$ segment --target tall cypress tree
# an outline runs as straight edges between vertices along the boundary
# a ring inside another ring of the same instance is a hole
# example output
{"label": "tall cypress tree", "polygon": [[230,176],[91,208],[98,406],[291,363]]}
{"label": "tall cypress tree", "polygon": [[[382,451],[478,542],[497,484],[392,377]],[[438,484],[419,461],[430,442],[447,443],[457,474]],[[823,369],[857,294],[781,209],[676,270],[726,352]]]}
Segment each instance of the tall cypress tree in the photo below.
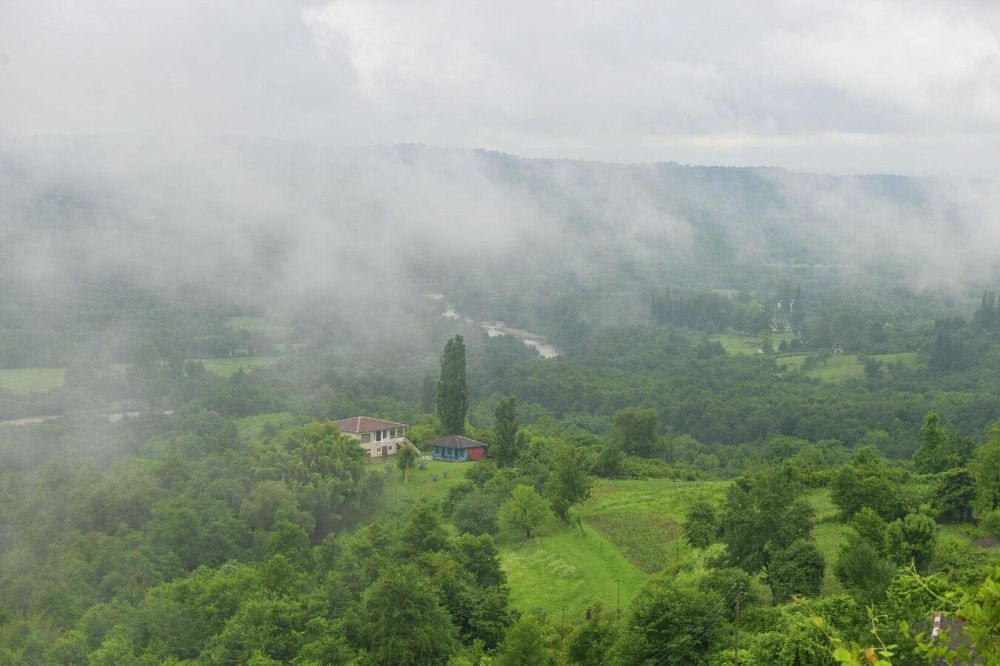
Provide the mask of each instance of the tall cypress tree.
{"label": "tall cypress tree", "polygon": [[446,343],[441,363],[441,373],[436,395],[436,412],[448,434],[464,434],[465,419],[468,406],[468,391],[466,377],[466,355],[464,341],[462,335],[457,335]]}

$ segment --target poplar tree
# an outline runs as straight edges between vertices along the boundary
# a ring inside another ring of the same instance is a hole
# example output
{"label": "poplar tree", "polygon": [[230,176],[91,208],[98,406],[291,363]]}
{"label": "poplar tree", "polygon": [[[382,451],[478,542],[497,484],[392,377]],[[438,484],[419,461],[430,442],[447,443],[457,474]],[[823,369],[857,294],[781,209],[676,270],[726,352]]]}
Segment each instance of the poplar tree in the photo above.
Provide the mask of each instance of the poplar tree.
{"label": "poplar tree", "polygon": [[494,459],[501,467],[513,465],[519,455],[518,444],[519,426],[517,418],[516,405],[516,397],[509,397],[498,400],[495,410],[495,438],[494,445],[490,452],[490,457]]}
{"label": "poplar tree", "polygon": [[459,435],[464,434],[465,419],[468,407],[468,391],[466,377],[466,355],[464,341],[462,335],[457,335],[446,343],[441,363],[441,372],[436,394],[436,412],[448,434]]}

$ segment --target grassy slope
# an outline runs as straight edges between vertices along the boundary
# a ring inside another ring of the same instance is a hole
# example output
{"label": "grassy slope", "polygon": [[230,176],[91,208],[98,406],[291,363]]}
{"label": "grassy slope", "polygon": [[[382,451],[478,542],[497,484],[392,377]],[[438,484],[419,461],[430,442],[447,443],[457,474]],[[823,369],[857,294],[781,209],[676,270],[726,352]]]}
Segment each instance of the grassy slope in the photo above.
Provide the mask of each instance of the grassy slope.
{"label": "grassy slope", "polygon": [[501,534],[498,539],[502,550],[502,563],[509,580],[513,606],[522,611],[540,609],[552,618],[582,619],[587,608],[599,603],[608,609],[616,609],[619,581],[622,609],[628,605],[645,583],[647,575],[631,563],[614,544],[585,521],[578,525],[566,526],[553,517],[540,527],[531,539],[524,539],[522,534]]}
{"label": "grassy slope", "polygon": [[663,480],[601,480],[597,481],[591,499],[573,511],[581,523],[567,526],[552,518],[528,541],[520,535],[504,533],[499,536],[505,570],[511,583],[513,604],[520,610],[542,609],[552,617],[559,617],[564,610],[568,617],[582,617],[586,608],[599,602],[609,609],[616,608],[619,581],[623,609],[636,596],[651,574],[663,568],[672,559],[685,557],[691,551],[680,535],[679,524],[689,504],[700,499],[720,500],[726,482],[678,482]]}
{"label": "grassy slope", "polygon": [[[583,617],[587,607],[600,603],[608,610],[616,607],[619,580],[622,608],[626,608],[653,574],[679,559],[697,564],[701,558],[684,541],[679,528],[686,510],[693,502],[704,499],[721,508],[729,481],[618,480],[597,479],[591,498],[571,512],[581,522],[565,525],[552,516],[527,540],[522,534],[503,531],[497,538],[504,568],[509,578],[513,605],[522,612],[539,609],[555,620],[564,616],[573,622]],[[451,486],[461,481],[470,464],[431,462],[426,470],[414,470],[410,483],[403,484],[395,467],[387,482],[383,510],[387,513],[402,513],[419,498],[441,500]],[[808,490],[806,497],[815,508],[817,522],[812,533],[826,560],[826,571],[822,594],[831,594],[843,591],[833,572],[839,547],[846,539],[851,528],[834,520],[837,512],[827,488]],[[965,542],[972,538],[967,526],[943,526],[941,536]],[[372,470],[379,469],[383,463],[375,463]]]}
{"label": "grassy slope", "polygon": [[412,469],[410,481],[403,483],[399,470],[395,466],[395,456],[369,463],[374,473],[383,472],[388,464],[392,464],[392,470],[386,481],[380,510],[386,514],[403,513],[415,502],[425,498],[433,502],[439,501],[445,497],[450,487],[462,481],[466,470],[471,463],[457,463],[438,461],[425,461],[425,469]]}

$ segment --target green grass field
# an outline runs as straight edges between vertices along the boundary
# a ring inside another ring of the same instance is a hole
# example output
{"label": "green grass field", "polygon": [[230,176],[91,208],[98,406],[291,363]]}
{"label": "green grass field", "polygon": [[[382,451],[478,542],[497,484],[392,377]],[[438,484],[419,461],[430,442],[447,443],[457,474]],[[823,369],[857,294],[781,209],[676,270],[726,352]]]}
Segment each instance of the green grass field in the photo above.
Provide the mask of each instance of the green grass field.
{"label": "green grass field", "polygon": [[[504,530],[497,536],[503,567],[509,578],[513,605],[522,612],[539,610],[555,620],[565,613],[568,620],[578,621],[588,608],[600,603],[607,609],[617,608],[619,588],[623,609],[636,597],[650,576],[673,564],[698,562],[701,556],[684,541],[680,527],[689,505],[703,499],[720,508],[729,481],[617,480],[597,479],[590,499],[572,510],[573,522],[567,526],[552,515],[530,537]],[[419,499],[442,500],[449,488],[463,479],[468,464],[429,462],[426,470],[414,470],[410,482],[404,484],[394,466],[387,481],[382,508],[386,515],[401,515]],[[823,593],[842,591],[833,573],[838,549],[850,529],[844,524],[831,521],[836,512],[827,489],[811,490],[807,496],[820,521],[812,532],[828,563]],[[374,469],[385,463],[372,463]]]}
{"label": "green grass field", "polygon": [[[852,354],[830,355],[825,363],[821,362],[805,374],[823,381],[844,381],[850,379],[864,379],[864,365],[858,361],[858,357]],[[876,355],[874,357],[884,361],[886,365],[890,363],[902,362],[909,367],[913,367],[917,364],[916,354],[911,352]],[[775,360],[779,366],[788,371],[795,370],[801,366],[809,354],[794,354],[779,357]]]}
{"label": "green grass field", "polygon": [[244,330],[252,332],[267,332],[278,327],[271,323],[263,317],[255,316],[236,316],[228,318],[225,322],[225,326],[239,330]]}
{"label": "green grass field", "polygon": [[623,609],[629,604],[651,575],[673,562],[690,559],[691,549],[682,538],[680,525],[687,506],[703,498],[717,503],[722,497],[727,482],[677,482],[666,480],[614,480],[598,479],[591,498],[572,512],[581,522],[565,525],[553,517],[529,540],[522,535],[502,533],[500,537],[504,567],[510,581],[514,606],[523,611],[540,609],[555,619],[565,610],[567,617],[582,617],[587,608],[599,602],[609,609],[617,608],[619,584]]}
{"label": "green grass field", "polygon": [[260,368],[270,366],[278,361],[281,357],[234,357],[230,358],[208,358],[194,359],[203,363],[206,370],[223,377],[229,377],[242,367],[247,373],[255,367]]}
{"label": "green grass field", "polygon": [[[568,526],[552,515],[526,539],[524,534],[502,530],[497,537],[503,567],[508,577],[513,606],[522,612],[541,611],[552,620],[576,623],[583,618],[587,608],[601,603],[607,611],[617,608],[619,590],[622,608],[627,608],[652,575],[665,569],[703,566],[705,552],[691,548],[684,540],[680,527],[689,505],[703,499],[721,508],[729,481],[618,480],[596,479],[591,498],[571,511],[572,521]],[[384,515],[402,515],[419,499],[441,500],[452,485],[461,482],[470,464],[430,462],[425,470],[414,470],[410,483],[402,483],[398,470],[393,467],[382,499]],[[850,526],[836,521],[837,511],[827,488],[807,490],[806,497],[817,512],[813,533],[817,546],[825,557],[826,568],[822,594],[844,592],[834,573],[840,546],[849,536]],[[941,531],[942,538],[967,543],[974,537],[974,530],[967,525],[944,526]],[[385,463],[372,463],[373,472]]]}
{"label": "green grass field", "polygon": [[[0,369],[0,389],[6,389],[16,394],[26,394],[34,392],[42,392],[62,386],[65,382],[66,368],[18,368],[16,369]],[[266,367],[277,362],[280,357],[233,357],[231,358],[209,358],[195,359],[203,363],[207,371],[223,377],[229,377],[242,366],[246,372],[256,367]],[[127,366],[123,365],[114,365],[107,371],[99,374],[105,375],[124,372]]]}
{"label": "green grass field", "polygon": [[0,369],[0,389],[6,389],[17,394],[26,394],[34,392],[43,392],[61,386],[65,383],[65,368],[18,368],[16,369]]}
{"label": "green grass field", "polygon": [[539,609],[553,619],[561,619],[564,613],[568,620],[579,621],[585,616],[586,608],[601,604],[607,609],[616,609],[620,589],[621,607],[625,609],[647,581],[647,574],[632,564],[611,541],[586,521],[582,521],[583,529],[576,525],[565,525],[553,516],[529,539],[524,539],[522,534],[500,534],[499,539],[502,565],[508,577],[513,606],[523,612]]}
{"label": "green grass field", "polygon": [[384,486],[381,511],[387,514],[404,513],[416,502],[422,499],[438,502],[445,497],[450,487],[464,480],[465,471],[474,463],[461,463],[438,461],[425,461],[425,469],[413,468],[409,481],[403,483],[401,475],[395,464],[395,456],[368,463],[373,472],[384,469],[386,465],[392,465],[392,470]]}
{"label": "green grass field", "polygon": [[[728,333],[715,334],[707,336],[709,340],[719,342],[728,354],[757,354],[760,348],[762,337],[758,335],[749,335],[727,332]],[[795,337],[793,333],[789,332],[772,334],[771,337],[772,344],[775,348],[782,340],[791,341]]]}

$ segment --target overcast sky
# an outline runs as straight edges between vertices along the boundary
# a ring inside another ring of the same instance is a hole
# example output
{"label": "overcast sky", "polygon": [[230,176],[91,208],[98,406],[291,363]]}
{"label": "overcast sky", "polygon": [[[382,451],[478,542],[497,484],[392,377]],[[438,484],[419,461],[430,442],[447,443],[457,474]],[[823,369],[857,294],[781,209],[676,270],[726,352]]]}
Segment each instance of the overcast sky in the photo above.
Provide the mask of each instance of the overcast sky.
{"label": "overcast sky", "polygon": [[330,3],[283,0],[48,0],[0,0],[0,137],[143,133],[312,137],[355,144],[416,143],[496,149],[523,155],[611,160],[778,166],[819,172],[960,175],[994,175],[1000,164],[1000,2],[704,2],[545,0],[338,0]]}

